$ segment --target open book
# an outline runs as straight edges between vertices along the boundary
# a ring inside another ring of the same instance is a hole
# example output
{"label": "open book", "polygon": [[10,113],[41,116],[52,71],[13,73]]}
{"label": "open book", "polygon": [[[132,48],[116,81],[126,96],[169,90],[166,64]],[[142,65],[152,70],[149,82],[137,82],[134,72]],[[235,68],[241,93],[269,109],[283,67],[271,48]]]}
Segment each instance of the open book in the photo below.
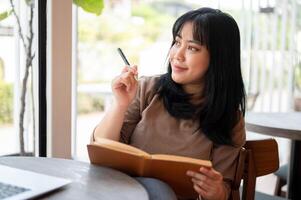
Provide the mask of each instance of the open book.
{"label": "open book", "polygon": [[194,191],[192,182],[190,177],[186,175],[186,171],[189,170],[198,171],[201,166],[209,167],[213,166],[211,162],[207,160],[201,160],[187,157],[161,154],[154,154],[152,155],[132,146],[112,140],[102,138],[91,144],[87,145],[90,162],[94,164],[113,168],[126,173],[132,176],[136,176],[151,177],[159,179],[169,184],[178,196],[182,198],[193,198],[199,195]]}

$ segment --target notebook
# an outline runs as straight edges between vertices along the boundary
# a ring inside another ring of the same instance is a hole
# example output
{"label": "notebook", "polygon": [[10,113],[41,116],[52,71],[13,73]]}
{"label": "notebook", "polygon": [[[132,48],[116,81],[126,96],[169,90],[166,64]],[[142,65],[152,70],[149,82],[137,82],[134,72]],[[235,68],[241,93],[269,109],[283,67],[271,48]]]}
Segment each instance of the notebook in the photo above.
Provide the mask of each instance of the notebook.
{"label": "notebook", "polygon": [[67,179],[59,178],[52,176],[42,174],[24,170],[19,169],[3,165],[0,164],[0,200],[4,199],[7,200],[16,200],[32,198],[48,192],[59,188],[72,182]]}

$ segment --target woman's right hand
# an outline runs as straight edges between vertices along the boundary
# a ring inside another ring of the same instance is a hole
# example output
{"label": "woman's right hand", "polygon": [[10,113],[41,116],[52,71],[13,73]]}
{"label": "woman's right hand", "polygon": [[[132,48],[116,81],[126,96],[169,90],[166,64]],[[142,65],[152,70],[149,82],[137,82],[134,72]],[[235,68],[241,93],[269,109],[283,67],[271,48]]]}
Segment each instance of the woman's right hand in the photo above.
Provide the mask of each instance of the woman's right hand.
{"label": "woman's right hand", "polygon": [[134,98],[136,94],[138,86],[138,82],[136,78],[138,74],[137,67],[136,65],[131,67],[126,65],[123,69],[121,74],[115,78],[112,82],[112,90],[115,97],[116,103],[117,103],[119,107],[127,108]]}

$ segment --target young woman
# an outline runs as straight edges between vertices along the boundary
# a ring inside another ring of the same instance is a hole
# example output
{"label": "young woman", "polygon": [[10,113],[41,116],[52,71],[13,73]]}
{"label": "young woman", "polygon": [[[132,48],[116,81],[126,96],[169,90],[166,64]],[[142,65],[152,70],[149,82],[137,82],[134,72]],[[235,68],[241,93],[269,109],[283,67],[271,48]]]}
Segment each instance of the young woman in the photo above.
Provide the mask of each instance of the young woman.
{"label": "young woman", "polygon": [[150,153],[163,153],[211,160],[214,167],[210,169],[202,168],[197,171],[188,171],[186,176],[190,176],[195,190],[201,198],[209,200],[225,200],[229,198],[231,183],[233,179],[236,167],[238,153],[245,140],[244,117],[245,109],[245,94],[240,65],[240,38],[238,26],[231,16],[218,10],[209,8],[201,8],[186,13],[177,19],[173,27],[173,39],[169,54],[168,73],[159,76],[143,77],[137,82],[136,77],[138,73],[136,66],[125,66],[121,74],[112,81],[112,88],[115,100],[110,110],[96,128],[93,134],[94,141],[102,137],[123,142],[132,145]]}

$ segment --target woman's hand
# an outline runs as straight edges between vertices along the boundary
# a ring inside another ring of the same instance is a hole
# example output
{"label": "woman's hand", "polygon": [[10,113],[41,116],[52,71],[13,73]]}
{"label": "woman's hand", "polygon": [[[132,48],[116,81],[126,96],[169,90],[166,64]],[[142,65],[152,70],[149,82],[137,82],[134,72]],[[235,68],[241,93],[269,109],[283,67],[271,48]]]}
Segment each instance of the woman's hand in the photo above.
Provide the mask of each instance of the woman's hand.
{"label": "woman's hand", "polygon": [[119,107],[127,108],[134,98],[136,94],[138,83],[136,79],[137,75],[138,75],[137,66],[125,66],[123,69],[121,74],[115,78],[112,82],[112,90],[114,94],[117,103]]}
{"label": "woman's hand", "polygon": [[195,191],[203,198],[201,199],[212,200],[226,200],[227,196],[226,195],[226,189],[223,181],[223,177],[222,174],[212,168],[209,168],[201,167],[199,171],[200,172],[188,171],[187,170],[187,175],[191,177],[192,177],[193,186]]}

